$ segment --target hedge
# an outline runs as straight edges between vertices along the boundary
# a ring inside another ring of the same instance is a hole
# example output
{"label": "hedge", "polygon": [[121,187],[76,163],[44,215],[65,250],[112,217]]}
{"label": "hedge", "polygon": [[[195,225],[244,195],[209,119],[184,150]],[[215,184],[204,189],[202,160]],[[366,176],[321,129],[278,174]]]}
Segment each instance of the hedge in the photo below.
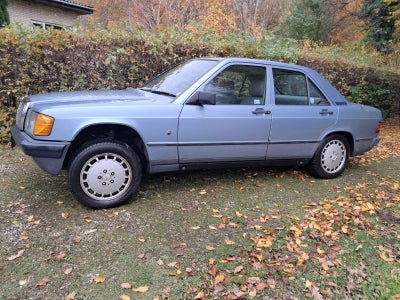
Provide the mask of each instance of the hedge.
{"label": "hedge", "polygon": [[19,99],[26,94],[44,93],[54,91],[109,89],[119,89],[139,86],[156,74],[179,62],[193,57],[216,56],[234,56],[260,58],[298,63],[315,69],[325,76],[343,93],[354,100],[360,99],[366,103],[379,107],[389,114],[399,109],[400,75],[342,63],[314,59],[304,54],[299,53],[296,47],[286,40],[267,39],[255,41],[236,36],[223,40],[212,40],[188,35],[186,36],[170,32],[153,35],[137,32],[131,33],[123,31],[118,33],[103,31],[74,32],[70,31],[30,31],[20,28],[4,28],[0,32],[0,143],[7,143],[9,139],[9,129],[14,122],[14,118]]}

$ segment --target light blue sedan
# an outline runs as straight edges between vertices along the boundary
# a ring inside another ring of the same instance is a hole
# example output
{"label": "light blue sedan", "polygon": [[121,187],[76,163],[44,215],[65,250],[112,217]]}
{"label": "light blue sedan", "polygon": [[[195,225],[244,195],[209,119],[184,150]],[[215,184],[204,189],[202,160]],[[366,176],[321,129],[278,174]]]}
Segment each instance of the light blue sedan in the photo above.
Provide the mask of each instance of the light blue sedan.
{"label": "light blue sedan", "polygon": [[11,130],[14,141],[44,170],[55,175],[64,168],[68,169],[70,190],[82,204],[94,208],[107,208],[126,203],[137,191],[144,173],[156,173],[201,168],[266,165],[307,165],[311,173],[320,178],[335,178],[342,174],[350,156],[360,155],[377,145],[381,113],[378,109],[348,102],[336,89],[315,71],[301,66],[261,60],[234,58],[205,58],[189,60],[167,71],[140,88],[114,91],[86,91],[55,93],[27,96],[22,99],[16,117],[16,124]]}

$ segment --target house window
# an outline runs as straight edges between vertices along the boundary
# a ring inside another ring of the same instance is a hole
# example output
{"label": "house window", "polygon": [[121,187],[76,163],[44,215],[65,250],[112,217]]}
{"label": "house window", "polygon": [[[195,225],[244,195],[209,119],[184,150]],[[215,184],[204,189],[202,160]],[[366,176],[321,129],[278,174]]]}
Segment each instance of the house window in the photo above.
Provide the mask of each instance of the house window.
{"label": "house window", "polygon": [[60,25],[49,23],[38,21],[33,21],[32,23],[34,28],[41,28],[45,30],[51,29],[60,30],[64,29],[64,27]]}

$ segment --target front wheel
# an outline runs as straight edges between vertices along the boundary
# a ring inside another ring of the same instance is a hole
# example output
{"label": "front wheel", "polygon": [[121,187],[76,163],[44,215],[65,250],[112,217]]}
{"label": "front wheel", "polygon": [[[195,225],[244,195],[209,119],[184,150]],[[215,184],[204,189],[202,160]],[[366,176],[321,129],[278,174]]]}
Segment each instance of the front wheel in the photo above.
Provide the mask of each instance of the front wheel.
{"label": "front wheel", "polygon": [[77,151],[69,167],[69,188],[79,202],[88,207],[97,209],[114,207],[123,204],[129,200],[132,196],[138,190],[142,175],[142,168],[140,160],[137,154],[128,146],[122,143],[105,141],[96,141]]}
{"label": "front wheel", "polygon": [[348,162],[349,158],[349,149],[350,149],[348,141],[346,138],[340,135],[333,135],[326,138],[321,144],[318,148],[314,156],[309,165],[309,169],[312,174],[320,178],[327,179],[336,178],[342,174]]}

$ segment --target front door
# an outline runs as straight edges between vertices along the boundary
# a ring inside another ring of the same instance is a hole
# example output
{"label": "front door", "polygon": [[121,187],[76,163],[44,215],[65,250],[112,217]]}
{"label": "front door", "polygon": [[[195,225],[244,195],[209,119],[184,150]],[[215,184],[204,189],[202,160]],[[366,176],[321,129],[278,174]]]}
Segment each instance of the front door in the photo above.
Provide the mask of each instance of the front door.
{"label": "front door", "polygon": [[198,90],[215,94],[217,100],[216,105],[184,105],[179,120],[178,143],[179,163],[230,162],[249,160],[265,160],[271,123],[271,116],[265,105],[266,83],[266,68],[261,66],[247,65],[231,65],[223,70]]}

